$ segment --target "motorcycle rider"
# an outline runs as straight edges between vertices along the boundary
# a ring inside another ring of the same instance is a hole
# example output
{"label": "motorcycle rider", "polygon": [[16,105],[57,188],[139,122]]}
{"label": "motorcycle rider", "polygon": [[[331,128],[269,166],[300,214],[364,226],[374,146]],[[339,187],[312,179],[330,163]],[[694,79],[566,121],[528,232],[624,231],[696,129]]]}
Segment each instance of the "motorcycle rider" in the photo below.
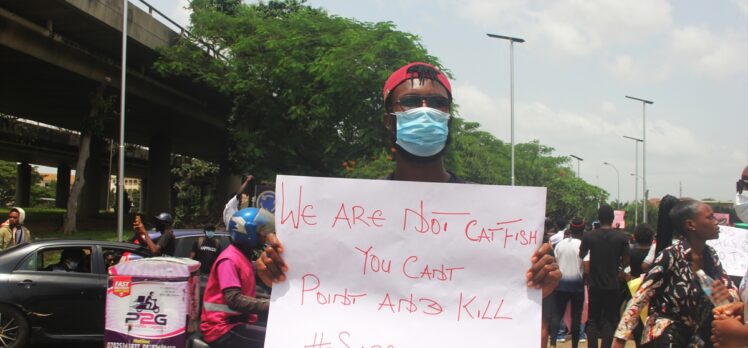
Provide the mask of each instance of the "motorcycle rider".
{"label": "motorcycle rider", "polygon": [[269,300],[256,298],[256,283],[252,260],[253,249],[260,248],[266,243],[268,235],[275,233],[273,215],[265,209],[245,208],[234,213],[227,226],[231,236],[231,244],[224,249],[213,264],[204,293],[200,327],[203,334],[203,339],[214,348],[237,347],[262,347],[264,343],[264,330],[258,330],[249,324],[256,322],[259,314],[267,313],[269,306]]}
{"label": "motorcycle rider", "polygon": [[154,217],[154,222],[156,230],[162,233],[158,243],[153,242],[150,236],[147,232],[141,220],[137,216],[133,225],[133,229],[135,230],[137,239],[139,239],[141,244],[147,247],[153,256],[174,256],[176,241],[172,228],[173,222],[173,218],[169,213],[163,212]]}

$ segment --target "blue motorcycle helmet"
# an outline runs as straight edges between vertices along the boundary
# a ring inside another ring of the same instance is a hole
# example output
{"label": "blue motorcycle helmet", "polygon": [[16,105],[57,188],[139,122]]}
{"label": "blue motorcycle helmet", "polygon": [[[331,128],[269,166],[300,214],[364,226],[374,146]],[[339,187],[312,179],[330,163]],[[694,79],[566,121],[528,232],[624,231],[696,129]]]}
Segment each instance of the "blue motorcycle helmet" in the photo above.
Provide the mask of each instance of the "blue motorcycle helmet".
{"label": "blue motorcycle helmet", "polygon": [[252,207],[242,209],[233,214],[230,220],[228,228],[232,243],[240,247],[249,248],[255,248],[259,246],[259,236],[271,233],[275,233],[274,219],[274,215],[265,209]]}

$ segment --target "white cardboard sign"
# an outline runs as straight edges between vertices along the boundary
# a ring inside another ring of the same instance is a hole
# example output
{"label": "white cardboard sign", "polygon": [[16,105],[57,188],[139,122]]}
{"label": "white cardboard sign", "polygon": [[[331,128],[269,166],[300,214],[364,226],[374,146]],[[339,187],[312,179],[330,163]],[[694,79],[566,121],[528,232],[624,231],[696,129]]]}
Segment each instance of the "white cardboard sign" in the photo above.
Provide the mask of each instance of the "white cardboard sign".
{"label": "white cardboard sign", "polygon": [[289,266],[287,281],[274,285],[265,347],[301,348],[404,347],[535,347],[540,345],[541,291],[526,287],[525,275],[530,265],[529,257],[542,241],[546,188],[342,179],[278,176],[276,180],[276,231],[285,248],[284,258]]}
{"label": "white cardboard sign", "polygon": [[720,226],[720,234],[718,239],[708,241],[707,244],[714,248],[717,252],[719,258],[723,268],[729,275],[742,277],[748,268],[748,230],[744,229],[727,226]]}

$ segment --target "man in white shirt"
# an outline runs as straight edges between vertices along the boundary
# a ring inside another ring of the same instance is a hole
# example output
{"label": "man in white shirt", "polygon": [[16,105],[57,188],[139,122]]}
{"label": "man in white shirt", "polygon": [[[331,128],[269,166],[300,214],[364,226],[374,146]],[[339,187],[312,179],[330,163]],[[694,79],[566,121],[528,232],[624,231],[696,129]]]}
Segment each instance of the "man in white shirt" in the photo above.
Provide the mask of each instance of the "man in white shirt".
{"label": "man in white shirt", "polygon": [[570,236],[557,243],[554,250],[562,276],[558,286],[555,291],[557,309],[556,313],[562,316],[569,302],[571,302],[571,318],[572,348],[578,348],[580,329],[580,324],[585,297],[584,289],[583,266],[583,260],[578,256],[585,224],[582,218],[576,218],[571,221],[569,228]]}

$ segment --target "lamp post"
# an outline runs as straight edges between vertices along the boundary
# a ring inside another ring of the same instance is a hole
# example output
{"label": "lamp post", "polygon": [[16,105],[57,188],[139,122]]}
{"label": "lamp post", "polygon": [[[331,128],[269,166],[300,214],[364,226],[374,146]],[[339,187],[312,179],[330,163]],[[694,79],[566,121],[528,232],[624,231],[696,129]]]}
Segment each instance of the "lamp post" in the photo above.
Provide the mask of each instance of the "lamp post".
{"label": "lamp post", "polygon": [[124,212],[123,213],[124,201],[124,180],[125,130],[125,118],[126,106],[125,102],[126,90],[126,66],[127,62],[128,14],[128,0],[123,0],[122,15],[122,32],[121,43],[122,51],[121,62],[120,111],[119,134],[119,140],[118,163],[119,168],[117,184],[117,241],[123,241]]}
{"label": "lamp post", "polygon": [[617,175],[617,203],[620,208],[620,177],[619,172],[616,166],[615,167],[612,163],[606,162],[602,163],[605,165],[611,166],[615,171]]}
{"label": "lamp post", "polygon": [[511,185],[515,186],[515,154],[514,150],[515,144],[514,129],[515,131],[514,120],[514,71],[513,46],[515,42],[522,43],[526,40],[519,38],[499,35],[487,33],[487,36],[493,38],[508,40],[510,44],[510,117],[510,121],[511,161]]}
{"label": "lamp post", "polygon": [[580,172],[580,162],[584,160],[582,158],[572,154],[570,156],[575,159],[577,160],[577,175],[579,179],[581,179]]}
{"label": "lamp post", "polygon": [[627,98],[638,101],[642,102],[643,126],[643,136],[642,141],[643,147],[642,154],[643,152],[642,167],[642,188],[644,193],[643,216],[643,223],[647,223],[647,216],[646,211],[648,191],[646,183],[646,104],[653,104],[653,101],[651,101],[635,97],[629,96],[624,96]]}
{"label": "lamp post", "polygon": [[[634,173],[635,179],[635,201],[638,202],[638,181],[639,177],[638,172],[638,145],[641,141],[643,144],[643,140],[641,139],[636,138],[628,136],[622,136],[627,139],[634,140],[635,142],[635,175]],[[635,227],[638,223],[638,209],[636,209],[635,212]]]}
{"label": "lamp post", "polygon": [[[635,202],[639,203],[638,202],[638,181],[639,175],[634,173],[630,173],[630,175],[635,177]],[[638,224],[638,213],[639,209],[637,207],[635,210],[634,208],[635,214],[634,226],[635,228]]]}

